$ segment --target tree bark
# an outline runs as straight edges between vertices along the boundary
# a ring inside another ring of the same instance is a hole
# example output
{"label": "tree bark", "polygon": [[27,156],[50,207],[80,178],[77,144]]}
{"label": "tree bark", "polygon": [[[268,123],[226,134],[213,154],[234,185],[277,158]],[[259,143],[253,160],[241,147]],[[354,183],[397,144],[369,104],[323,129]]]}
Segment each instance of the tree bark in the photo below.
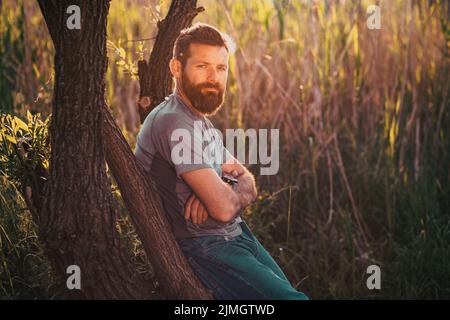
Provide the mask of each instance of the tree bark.
{"label": "tree bark", "polygon": [[197,7],[197,0],[173,0],[169,9],[167,16],[163,20],[158,22],[158,33],[149,61],[141,60],[138,64],[138,70],[140,85],[140,97],[150,97],[150,105],[145,107],[141,106],[139,109],[142,124],[150,111],[164,100],[164,98],[171,93],[172,87],[172,77],[169,68],[169,62],[172,56],[173,45],[181,30],[190,26],[198,13],[204,11],[203,7]]}
{"label": "tree bark", "polygon": [[[169,298],[196,299],[212,299],[212,295],[206,291],[187,263],[174,238],[151,179],[145,175],[113,118],[104,98],[107,61],[105,48],[106,34],[106,21],[109,4],[107,0],[70,2],[64,1],[38,0],[56,49],[55,60],[55,86],[53,104],[53,116],[50,130],[52,150],[49,179],[43,209],[39,210],[40,234],[44,241],[47,253],[59,274],[64,278],[67,265],[78,264],[82,271],[82,290],[67,295],[79,298],[150,298],[150,288],[131,267],[130,258],[120,246],[115,228],[116,215],[111,206],[111,196],[105,170],[105,155],[111,170],[118,184],[126,206],[165,295]],[[81,7],[82,23],[81,30],[68,30],[65,25],[66,19],[65,10],[72,3]]]}
{"label": "tree bark", "polygon": [[[39,216],[40,237],[44,244],[46,252],[64,287],[67,267],[75,264],[81,268],[81,290],[63,288],[64,296],[70,298],[103,299],[151,298],[151,286],[132,268],[131,257],[120,243],[118,233],[116,229],[117,215],[111,204],[112,197],[106,174],[105,157],[105,147],[102,136],[103,124],[102,107],[105,103],[105,75],[107,66],[106,49],[106,26],[109,4],[108,0],[84,1],[38,0],[55,46],[55,83],[50,130],[51,140],[51,159],[45,199]],[[69,30],[66,25],[67,17],[66,8],[74,3],[81,8],[81,30]]]}

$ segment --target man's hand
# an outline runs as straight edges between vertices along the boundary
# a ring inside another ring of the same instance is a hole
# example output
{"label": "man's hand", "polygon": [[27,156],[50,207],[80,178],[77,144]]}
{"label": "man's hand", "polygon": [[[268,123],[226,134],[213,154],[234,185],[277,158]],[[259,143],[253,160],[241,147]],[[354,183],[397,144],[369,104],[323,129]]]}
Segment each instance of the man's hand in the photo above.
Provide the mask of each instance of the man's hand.
{"label": "man's hand", "polygon": [[233,177],[237,178],[245,172],[241,169],[241,167],[236,163],[224,163],[226,164],[222,164],[221,167],[223,173],[231,174]]}
{"label": "man's hand", "polygon": [[224,173],[233,175],[238,180],[238,184],[234,190],[240,199],[241,207],[244,208],[254,201],[257,195],[257,191],[254,178],[252,174],[241,164],[234,158],[229,162],[221,165],[222,171]]}
{"label": "man's hand", "polygon": [[206,221],[208,217],[208,213],[206,208],[202,203],[196,196],[194,192],[191,195],[185,203],[184,214],[185,219],[187,220],[191,218],[193,223],[196,224],[200,224]]}

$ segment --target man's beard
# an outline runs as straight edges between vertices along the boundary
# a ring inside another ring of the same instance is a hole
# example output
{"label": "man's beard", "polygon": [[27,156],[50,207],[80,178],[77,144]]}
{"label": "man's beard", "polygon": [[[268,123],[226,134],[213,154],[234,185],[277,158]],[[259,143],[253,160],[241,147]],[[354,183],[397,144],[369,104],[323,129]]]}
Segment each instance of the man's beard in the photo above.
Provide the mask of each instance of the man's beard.
{"label": "man's beard", "polygon": [[[195,85],[191,83],[184,72],[182,74],[182,84],[183,90],[185,94],[192,104],[195,109],[204,114],[209,115],[213,115],[219,110],[222,105],[224,98],[224,89],[218,84],[202,83]],[[206,91],[206,93],[202,93],[203,88],[212,88],[217,90],[215,91]]]}

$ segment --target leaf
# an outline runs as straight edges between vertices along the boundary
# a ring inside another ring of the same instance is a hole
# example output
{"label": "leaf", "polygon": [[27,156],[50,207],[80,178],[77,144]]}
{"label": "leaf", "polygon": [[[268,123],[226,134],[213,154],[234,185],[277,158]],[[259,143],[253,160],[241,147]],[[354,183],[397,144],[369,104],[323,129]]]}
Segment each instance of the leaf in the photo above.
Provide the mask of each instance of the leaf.
{"label": "leaf", "polygon": [[4,133],[3,132],[3,136],[9,141],[14,144],[17,144],[17,141],[15,137],[11,135]]}
{"label": "leaf", "polygon": [[107,40],[106,47],[107,45],[107,49],[111,50],[116,48],[115,44],[111,41],[109,40]]}
{"label": "leaf", "polygon": [[6,117],[6,122],[9,124],[13,123],[12,122],[12,118],[11,114],[7,114]]}
{"label": "leaf", "polygon": [[28,109],[27,112],[27,119],[28,123],[31,123],[32,121],[33,116],[32,115],[30,111]]}
{"label": "leaf", "polygon": [[[51,116],[53,115],[49,115],[45,121],[44,124],[45,127],[47,127],[51,119]],[[37,115],[40,116],[40,114]]]}
{"label": "leaf", "polygon": [[21,120],[20,118],[16,117],[14,118],[16,125],[17,123],[18,128],[24,130],[24,131],[28,131],[28,127],[26,123]]}
{"label": "leaf", "polygon": [[119,48],[116,48],[116,53],[120,58],[125,59],[126,54],[125,50],[121,47],[117,47]]}

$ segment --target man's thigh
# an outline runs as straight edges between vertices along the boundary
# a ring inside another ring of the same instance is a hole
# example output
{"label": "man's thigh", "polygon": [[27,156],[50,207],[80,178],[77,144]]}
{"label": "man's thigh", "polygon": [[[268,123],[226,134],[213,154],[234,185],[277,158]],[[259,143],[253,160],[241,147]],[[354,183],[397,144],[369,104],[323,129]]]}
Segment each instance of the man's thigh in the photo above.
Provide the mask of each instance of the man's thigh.
{"label": "man's thigh", "polygon": [[303,299],[307,298],[305,295],[295,290],[290,284],[288,280],[276,274],[271,268],[260,261],[255,257],[258,252],[258,244],[241,236],[226,241],[223,237],[213,236],[198,238],[187,244],[182,245],[182,248],[188,258],[188,261],[201,281],[212,291],[217,299]]}
{"label": "man's thigh", "polygon": [[254,242],[256,247],[256,252],[255,256],[260,262],[267,266],[282,279],[288,280],[283,271],[272,257],[270,254],[253,234],[245,222],[241,222],[241,227],[243,231],[243,236],[249,240]]}

